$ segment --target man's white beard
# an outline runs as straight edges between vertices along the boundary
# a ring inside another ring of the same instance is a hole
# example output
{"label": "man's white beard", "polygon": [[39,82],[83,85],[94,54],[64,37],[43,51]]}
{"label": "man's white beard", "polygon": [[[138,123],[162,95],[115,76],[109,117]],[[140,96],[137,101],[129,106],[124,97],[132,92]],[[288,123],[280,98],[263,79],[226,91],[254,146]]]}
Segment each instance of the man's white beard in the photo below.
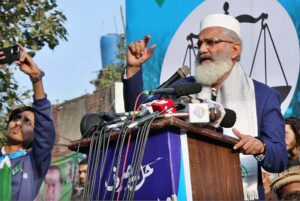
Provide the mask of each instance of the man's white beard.
{"label": "man's white beard", "polygon": [[207,86],[211,86],[211,85],[216,83],[220,78],[228,72],[230,71],[233,66],[232,60],[231,60],[230,56],[224,55],[213,56],[213,60],[211,63],[207,64],[203,63],[204,64],[200,64],[198,60],[196,58],[195,65],[195,75],[197,82]]}

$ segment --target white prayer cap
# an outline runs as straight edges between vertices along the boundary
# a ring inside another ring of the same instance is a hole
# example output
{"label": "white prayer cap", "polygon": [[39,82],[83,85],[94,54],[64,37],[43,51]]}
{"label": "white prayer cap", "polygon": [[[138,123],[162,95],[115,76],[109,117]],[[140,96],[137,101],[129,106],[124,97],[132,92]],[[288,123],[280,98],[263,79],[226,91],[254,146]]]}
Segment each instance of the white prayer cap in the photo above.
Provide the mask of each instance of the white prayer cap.
{"label": "white prayer cap", "polygon": [[234,32],[240,37],[240,25],[239,21],[235,18],[231,16],[223,14],[213,14],[206,16],[201,22],[200,28],[200,32],[206,28],[211,27],[221,27],[226,28]]}

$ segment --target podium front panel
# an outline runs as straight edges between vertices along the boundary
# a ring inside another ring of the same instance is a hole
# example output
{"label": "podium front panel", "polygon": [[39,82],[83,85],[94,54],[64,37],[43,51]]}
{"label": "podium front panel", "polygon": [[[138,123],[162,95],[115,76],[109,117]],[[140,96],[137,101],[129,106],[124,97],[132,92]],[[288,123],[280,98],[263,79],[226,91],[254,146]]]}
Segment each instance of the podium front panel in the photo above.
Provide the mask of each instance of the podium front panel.
{"label": "podium front panel", "polygon": [[188,140],[189,158],[192,189],[192,196],[194,200],[243,200],[244,198],[242,184],[241,166],[240,165],[239,154],[233,150],[232,145],[197,135],[190,134]]}
{"label": "podium front panel", "polygon": [[[135,187],[134,200],[166,200],[172,197],[177,197],[178,193],[180,173],[181,163],[181,146],[180,137],[178,134],[178,130],[167,129],[165,130],[151,133],[147,141],[138,178],[137,178]],[[100,166],[104,163],[101,159],[98,161],[98,167],[94,175],[91,170],[89,176],[90,180],[95,179],[95,183],[89,185],[93,185],[92,194],[92,198],[96,200],[105,200],[113,198],[115,200],[120,190],[120,199],[127,195],[132,191],[132,184],[129,184],[130,176],[130,171],[132,167],[130,164],[132,160],[135,144],[136,146],[136,139],[132,138],[129,149],[127,162],[125,166],[124,177],[121,187],[121,182],[122,172],[126,150],[127,141],[126,140],[122,149],[122,157],[120,163],[120,167],[118,173],[116,170],[118,165],[116,159],[113,161],[113,155],[115,150],[119,151],[121,148],[114,143],[110,145],[106,157],[105,164],[103,173],[101,178]],[[114,180],[116,182],[116,186],[114,196],[112,193],[114,189],[113,184]],[[92,164],[97,162],[92,160]],[[91,153],[92,155],[96,155],[96,153]]]}
{"label": "podium front panel", "polygon": [[[185,200],[243,200],[243,195],[241,173],[239,158],[239,154],[232,149],[233,145],[223,138],[222,134],[214,133],[214,139],[207,134],[192,133],[190,132],[186,135],[180,135],[180,128],[169,127],[164,129],[153,131],[149,134],[138,174],[138,177],[133,178],[130,170],[133,170],[132,161],[136,143],[136,136],[131,138],[128,151],[126,164],[123,166],[127,147],[127,139],[124,143],[124,147],[116,146],[116,141],[110,143],[106,157],[103,146],[101,149],[96,148],[89,154],[93,156],[89,168],[89,183],[91,191],[91,199],[96,200],[117,200],[118,196],[120,200],[168,200],[172,199]],[[120,162],[113,157],[115,151],[118,152],[122,149]],[[134,197],[128,196],[133,193],[134,191]],[[129,181],[136,181],[135,185]],[[138,155],[143,155],[141,151]],[[122,179],[122,171],[123,173],[123,182]]]}

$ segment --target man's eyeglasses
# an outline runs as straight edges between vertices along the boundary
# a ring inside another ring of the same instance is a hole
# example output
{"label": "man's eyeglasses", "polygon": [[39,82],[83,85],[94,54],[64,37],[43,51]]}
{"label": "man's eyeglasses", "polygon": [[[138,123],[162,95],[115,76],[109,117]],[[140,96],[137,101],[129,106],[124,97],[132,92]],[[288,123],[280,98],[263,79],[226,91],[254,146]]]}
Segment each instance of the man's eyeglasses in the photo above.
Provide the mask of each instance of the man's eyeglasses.
{"label": "man's eyeglasses", "polygon": [[235,43],[232,41],[226,40],[214,38],[208,38],[210,39],[199,40],[198,39],[197,46],[193,48],[197,49],[201,49],[200,48],[202,45],[203,44],[207,47],[205,48],[209,48],[213,46],[218,43],[222,42],[231,43]]}

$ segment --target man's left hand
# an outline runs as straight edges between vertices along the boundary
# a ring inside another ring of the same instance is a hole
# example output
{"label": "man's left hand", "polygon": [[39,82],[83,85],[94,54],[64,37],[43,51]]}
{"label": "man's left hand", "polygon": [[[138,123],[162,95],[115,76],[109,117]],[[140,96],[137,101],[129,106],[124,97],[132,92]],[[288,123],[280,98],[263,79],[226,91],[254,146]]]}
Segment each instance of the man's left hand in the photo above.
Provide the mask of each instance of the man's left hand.
{"label": "man's left hand", "polygon": [[233,133],[241,140],[232,148],[235,150],[240,150],[243,154],[248,155],[252,155],[263,154],[265,151],[265,147],[262,141],[252,136],[243,134],[239,132],[236,128],[234,128],[232,129]]}

